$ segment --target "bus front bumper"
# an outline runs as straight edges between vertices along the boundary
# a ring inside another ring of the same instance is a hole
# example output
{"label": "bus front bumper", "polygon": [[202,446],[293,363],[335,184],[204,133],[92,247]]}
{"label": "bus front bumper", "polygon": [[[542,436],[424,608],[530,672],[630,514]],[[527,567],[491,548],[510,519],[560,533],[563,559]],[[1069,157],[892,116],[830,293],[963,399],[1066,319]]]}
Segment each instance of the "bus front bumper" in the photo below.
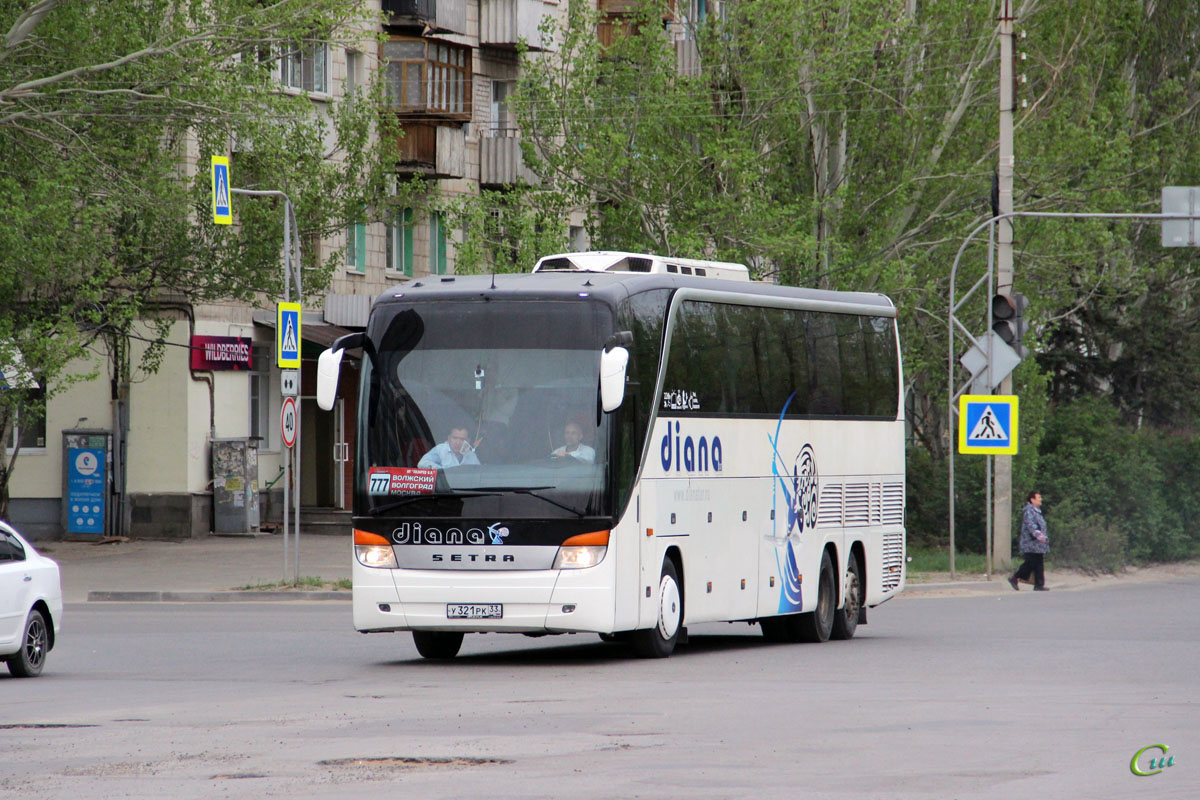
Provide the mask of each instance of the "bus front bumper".
{"label": "bus front bumper", "polygon": [[[427,630],[478,632],[546,633],[580,631],[603,633],[614,631],[614,585],[603,563],[590,569],[518,571],[504,570],[425,570],[369,568],[355,562],[353,566],[353,616],[355,629],[364,632]],[[451,605],[499,606],[500,617],[481,619],[449,618]]]}

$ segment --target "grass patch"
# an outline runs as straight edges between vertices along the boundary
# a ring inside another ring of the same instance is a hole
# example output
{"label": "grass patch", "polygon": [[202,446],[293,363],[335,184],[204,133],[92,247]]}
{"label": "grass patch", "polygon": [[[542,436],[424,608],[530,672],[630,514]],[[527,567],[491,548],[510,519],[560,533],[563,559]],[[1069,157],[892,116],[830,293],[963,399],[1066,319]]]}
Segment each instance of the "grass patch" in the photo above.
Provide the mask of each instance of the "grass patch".
{"label": "grass patch", "polygon": [[269,583],[254,584],[234,587],[237,591],[266,591],[296,589],[305,590],[349,590],[353,587],[350,579],[342,579],[335,581],[331,581],[315,576],[303,576],[297,581],[281,581]]}
{"label": "grass patch", "polygon": [[[910,546],[906,550],[910,560],[907,565],[907,574],[922,573],[948,573],[950,569],[948,548]],[[955,573],[972,573],[985,574],[987,565],[986,556],[982,554],[966,553],[955,553]]]}

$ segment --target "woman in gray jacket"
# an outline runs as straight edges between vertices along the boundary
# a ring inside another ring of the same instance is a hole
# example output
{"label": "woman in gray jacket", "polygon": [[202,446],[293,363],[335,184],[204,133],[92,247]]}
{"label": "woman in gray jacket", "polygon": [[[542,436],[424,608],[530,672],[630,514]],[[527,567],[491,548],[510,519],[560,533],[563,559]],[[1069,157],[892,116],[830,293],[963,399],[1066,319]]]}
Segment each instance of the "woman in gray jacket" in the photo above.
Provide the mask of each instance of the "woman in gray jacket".
{"label": "woman in gray jacket", "polygon": [[1041,510],[1042,498],[1039,492],[1033,491],[1027,497],[1027,503],[1023,511],[1022,525],[1019,540],[1019,549],[1025,560],[1017,571],[1008,580],[1014,591],[1019,589],[1018,581],[1034,576],[1034,591],[1049,591],[1045,585],[1044,570],[1044,556],[1049,550],[1046,524]]}

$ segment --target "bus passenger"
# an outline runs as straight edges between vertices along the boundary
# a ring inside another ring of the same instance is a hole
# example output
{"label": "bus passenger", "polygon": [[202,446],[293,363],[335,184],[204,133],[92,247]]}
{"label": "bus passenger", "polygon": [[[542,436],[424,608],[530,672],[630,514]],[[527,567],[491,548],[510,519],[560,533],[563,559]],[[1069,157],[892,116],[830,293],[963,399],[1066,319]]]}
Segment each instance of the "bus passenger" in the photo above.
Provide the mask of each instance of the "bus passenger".
{"label": "bus passenger", "polygon": [[553,451],[550,457],[555,458],[571,457],[586,463],[595,463],[595,450],[582,442],[583,431],[578,423],[572,421],[565,424],[564,435],[565,445]]}
{"label": "bus passenger", "polygon": [[451,429],[446,441],[437,445],[423,456],[419,461],[417,467],[427,469],[446,469],[463,465],[480,465],[480,461],[468,441],[468,429],[464,426],[457,426]]}

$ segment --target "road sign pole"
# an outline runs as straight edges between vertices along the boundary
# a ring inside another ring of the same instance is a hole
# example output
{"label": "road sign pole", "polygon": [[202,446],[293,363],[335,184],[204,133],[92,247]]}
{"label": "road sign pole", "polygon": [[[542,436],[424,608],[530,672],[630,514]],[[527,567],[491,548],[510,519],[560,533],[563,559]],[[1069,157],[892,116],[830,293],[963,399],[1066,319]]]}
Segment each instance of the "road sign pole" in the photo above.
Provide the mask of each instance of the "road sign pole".
{"label": "road sign pole", "polygon": [[290,451],[285,451],[283,460],[284,474],[284,481],[282,515],[283,549],[283,581],[286,582],[288,578],[289,559],[288,546],[289,531],[288,522],[289,511],[290,467]]}

